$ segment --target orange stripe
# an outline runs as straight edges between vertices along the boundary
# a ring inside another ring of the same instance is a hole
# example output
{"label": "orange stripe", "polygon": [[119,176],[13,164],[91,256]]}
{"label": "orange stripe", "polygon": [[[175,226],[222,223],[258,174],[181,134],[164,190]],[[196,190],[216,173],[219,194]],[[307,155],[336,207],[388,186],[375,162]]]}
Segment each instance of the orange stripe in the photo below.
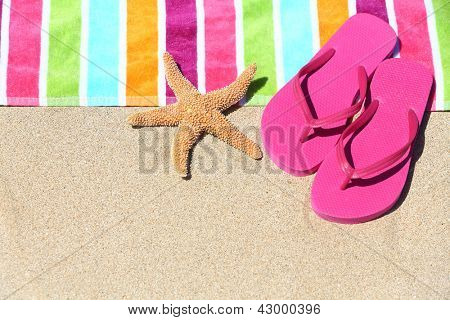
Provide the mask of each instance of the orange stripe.
{"label": "orange stripe", "polygon": [[128,0],[127,33],[127,105],[157,105],[158,83],[158,19],[157,0]]}
{"label": "orange stripe", "polygon": [[348,0],[318,0],[318,14],[319,20],[320,42],[322,47],[337,30],[348,18],[349,14],[348,9]]}

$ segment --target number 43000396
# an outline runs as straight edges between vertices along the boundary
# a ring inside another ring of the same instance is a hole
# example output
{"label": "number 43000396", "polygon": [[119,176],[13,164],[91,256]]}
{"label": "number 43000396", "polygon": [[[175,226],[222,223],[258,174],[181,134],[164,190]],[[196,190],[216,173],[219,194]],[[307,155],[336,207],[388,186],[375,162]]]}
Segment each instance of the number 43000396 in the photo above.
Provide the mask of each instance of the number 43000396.
{"label": "number 43000396", "polygon": [[318,304],[263,304],[258,308],[258,312],[262,314],[320,314],[320,305]]}

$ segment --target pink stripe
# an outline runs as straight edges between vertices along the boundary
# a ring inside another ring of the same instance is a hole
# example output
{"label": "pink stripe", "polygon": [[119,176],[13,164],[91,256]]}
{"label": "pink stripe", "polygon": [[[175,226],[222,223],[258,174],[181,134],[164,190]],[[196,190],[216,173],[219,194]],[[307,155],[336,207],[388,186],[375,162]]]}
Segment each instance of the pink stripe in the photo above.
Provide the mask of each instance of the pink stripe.
{"label": "pink stripe", "polygon": [[[400,53],[401,57],[416,61],[426,66],[433,75],[434,71],[431,46],[428,29],[426,8],[423,0],[410,0],[406,1],[402,0],[394,0],[394,7],[397,20],[398,32],[400,43]],[[432,109],[435,109],[435,103],[433,103]]]}
{"label": "pink stripe", "polygon": [[[25,102],[21,105],[36,105],[30,98],[39,98],[39,78],[40,56],[40,44],[42,12],[42,0],[11,0],[10,26],[8,67],[7,74],[7,89],[8,103],[14,105],[20,102]],[[19,97],[24,99],[16,99]]]}
{"label": "pink stripe", "polygon": [[204,0],[205,22],[205,58],[206,64],[205,68],[206,84],[206,90],[211,91],[228,85],[235,80],[237,76],[236,55],[235,11],[233,1]]}

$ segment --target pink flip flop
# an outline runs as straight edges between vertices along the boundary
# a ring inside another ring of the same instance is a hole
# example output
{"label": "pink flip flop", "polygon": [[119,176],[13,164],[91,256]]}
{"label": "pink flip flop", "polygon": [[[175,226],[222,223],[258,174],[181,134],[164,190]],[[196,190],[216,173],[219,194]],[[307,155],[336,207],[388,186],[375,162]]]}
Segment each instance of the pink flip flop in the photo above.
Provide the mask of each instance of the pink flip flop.
{"label": "pink flip flop", "polygon": [[[291,174],[301,176],[315,172],[325,157],[334,147],[350,118],[360,110],[365,94],[367,74],[371,74],[375,69],[393,50],[397,39],[394,30],[384,21],[374,16],[367,14],[357,14],[346,21],[309,63],[305,66],[275,95],[266,107],[262,116],[261,129],[262,138],[265,149],[272,161],[283,170]],[[360,94],[358,102],[354,103],[358,90]]]}
{"label": "pink flip flop", "polygon": [[411,160],[411,148],[418,131],[430,94],[433,81],[432,76],[426,68],[419,64],[403,59],[388,59],[380,64],[375,73],[370,88],[371,102],[357,119],[345,129],[335,148],[329,154],[321,165],[313,182],[311,200],[314,211],[321,217],[331,221],[343,223],[358,223],[372,220],[386,213],[397,201],[405,184]]}

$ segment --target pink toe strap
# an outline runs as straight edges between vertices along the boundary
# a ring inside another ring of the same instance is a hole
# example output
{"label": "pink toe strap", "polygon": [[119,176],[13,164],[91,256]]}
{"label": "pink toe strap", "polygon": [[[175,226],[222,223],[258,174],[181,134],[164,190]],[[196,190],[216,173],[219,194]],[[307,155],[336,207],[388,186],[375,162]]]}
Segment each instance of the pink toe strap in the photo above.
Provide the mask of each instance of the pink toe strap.
{"label": "pink toe strap", "polygon": [[409,150],[417,134],[419,126],[419,121],[415,113],[411,108],[408,112],[409,132],[408,141],[397,151],[380,160],[379,160],[364,168],[354,168],[349,162],[345,153],[344,144],[344,139],[365,125],[374,115],[378,108],[379,102],[375,100],[371,103],[361,115],[344,130],[337,144],[337,157],[341,168],[346,176],[344,181],[341,186],[342,190],[346,189],[352,179],[361,178],[365,178],[381,172],[388,168],[402,158]]}
{"label": "pink toe strap", "polygon": [[[301,134],[300,139],[301,143],[305,141],[313,128],[317,128],[325,126],[347,119],[352,118],[361,108],[366,97],[367,87],[367,74],[363,66],[358,66],[359,97],[358,102],[343,110],[321,118],[314,118],[308,105],[302,87],[302,83],[306,76],[316,71],[326,64],[334,55],[336,51],[333,49],[329,49],[318,57],[313,59],[300,70],[297,75],[294,84],[294,93],[297,97],[300,108],[302,110],[306,123]],[[308,92],[306,96],[310,96]]]}

